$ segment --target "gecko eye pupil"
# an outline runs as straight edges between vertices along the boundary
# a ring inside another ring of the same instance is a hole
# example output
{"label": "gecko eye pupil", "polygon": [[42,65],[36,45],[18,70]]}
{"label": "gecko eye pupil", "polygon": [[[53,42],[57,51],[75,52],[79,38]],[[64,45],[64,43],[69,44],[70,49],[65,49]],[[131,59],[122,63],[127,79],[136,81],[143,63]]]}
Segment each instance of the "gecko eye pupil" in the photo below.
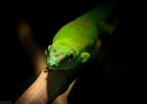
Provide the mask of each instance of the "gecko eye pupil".
{"label": "gecko eye pupil", "polygon": [[70,54],[68,58],[71,59],[73,59],[73,54]]}

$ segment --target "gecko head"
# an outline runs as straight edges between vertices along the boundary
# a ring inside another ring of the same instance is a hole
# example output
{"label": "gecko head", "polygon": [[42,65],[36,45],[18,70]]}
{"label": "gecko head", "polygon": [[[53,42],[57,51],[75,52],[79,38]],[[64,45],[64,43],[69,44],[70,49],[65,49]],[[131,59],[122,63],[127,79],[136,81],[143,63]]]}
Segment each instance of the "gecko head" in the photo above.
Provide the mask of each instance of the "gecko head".
{"label": "gecko head", "polygon": [[76,58],[74,51],[70,48],[66,46],[62,45],[56,45],[52,46],[54,45],[49,45],[46,51],[45,50],[46,58],[46,62],[50,69],[58,69],[56,70],[60,69],[63,70],[73,68],[71,67],[75,66],[75,58],[76,60],[75,56]]}

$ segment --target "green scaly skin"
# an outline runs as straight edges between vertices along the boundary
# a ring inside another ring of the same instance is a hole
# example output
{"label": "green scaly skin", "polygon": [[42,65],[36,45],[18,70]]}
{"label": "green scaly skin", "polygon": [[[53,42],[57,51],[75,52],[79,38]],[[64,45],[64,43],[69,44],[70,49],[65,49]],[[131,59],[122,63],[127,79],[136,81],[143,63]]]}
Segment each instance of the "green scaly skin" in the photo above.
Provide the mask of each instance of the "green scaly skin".
{"label": "green scaly skin", "polygon": [[53,40],[53,41],[52,45],[49,45],[48,50],[45,52],[47,57],[46,58],[46,62],[50,69],[57,70],[68,70],[73,69],[78,65],[86,62],[92,57],[95,52],[96,46],[97,41],[99,37],[99,34],[103,33],[107,33],[112,34],[112,26],[108,25],[108,24],[106,21],[106,20],[111,14],[113,9],[113,5],[109,4],[105,4],[103,5],[99,5],[95,8],[89,12],[77,18],[69,23],[65,25],[58,31]]}

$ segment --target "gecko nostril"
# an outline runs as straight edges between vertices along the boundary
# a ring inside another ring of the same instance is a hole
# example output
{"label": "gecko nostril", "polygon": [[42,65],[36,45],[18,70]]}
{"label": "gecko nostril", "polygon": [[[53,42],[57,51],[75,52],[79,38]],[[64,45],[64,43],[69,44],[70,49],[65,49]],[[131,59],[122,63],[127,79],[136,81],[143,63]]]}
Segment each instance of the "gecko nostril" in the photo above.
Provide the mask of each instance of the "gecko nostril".
{"label": "gecko nostril", "polygon": [[48,59],[50,59],[50,56],[47,56]]}

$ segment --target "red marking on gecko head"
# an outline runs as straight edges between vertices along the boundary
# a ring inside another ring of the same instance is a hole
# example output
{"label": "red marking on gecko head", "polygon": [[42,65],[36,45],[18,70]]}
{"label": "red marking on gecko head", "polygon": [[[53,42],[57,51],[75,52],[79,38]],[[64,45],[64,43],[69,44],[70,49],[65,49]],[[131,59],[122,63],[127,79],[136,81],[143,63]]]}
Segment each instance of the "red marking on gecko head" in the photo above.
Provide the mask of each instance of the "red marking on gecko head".
{"label": "red marking on gecko head", "polygon": [[62,59],[58,62],[61,63],[63,62],[63,59]]}
{"label": "red marking on gecko head", "polygon": [[49,59],[50,59],[50,56],[46,57]]}
{"label": "red marking on gecko head", "polygon": [[61,54],[64,54],[64,52],[61,52]]}
{"label": "red marking on gecko head", "polygon": [[66,58],[64,58],[60,60],[59,63],[61,63],[66,60],[68,59]]}
{"label": "red marking on gecko head", "polygon": [[54,57],[56,57],[60,56],[60,54],[55,54]]}
{"label": "red marking on gecko head", "polygon": [[61,54],[55,54],[54,57],[57,57],[65,53],[63,52],[59,53]]}
{"label": "red marking on gecko head", "polygon": [[56,48],[55,50],[54,48],[54,52],[57,52]]}

